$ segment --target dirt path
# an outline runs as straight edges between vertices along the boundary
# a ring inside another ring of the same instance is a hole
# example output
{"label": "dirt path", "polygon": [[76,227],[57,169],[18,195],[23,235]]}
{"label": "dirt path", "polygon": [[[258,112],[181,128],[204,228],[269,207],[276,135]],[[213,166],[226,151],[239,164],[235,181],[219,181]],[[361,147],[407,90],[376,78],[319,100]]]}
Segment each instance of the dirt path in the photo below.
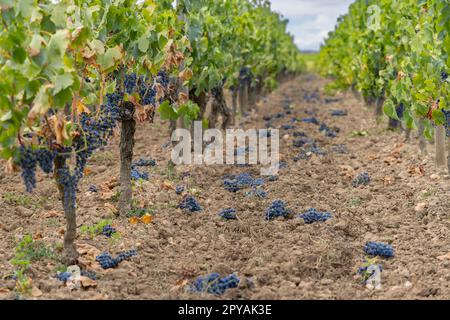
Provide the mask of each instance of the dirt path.
{"label": "dirt path", "polygon": [[[110,217],[122,236],[116,242],[99,235],[92,240],[80,235],[77,242],[83,254],[81,262],[98,273],[97,288],[71,291],[54,278],[58,262],[48,257],[33,261],[30,274],[34,285],[43,292],[36,298],[69,299],[113,299],[214,298],[210,295],[201,295],[184,292],[183,287],[197,276],[215,272],[225,275],[235,272],[242,280],[239,288],[227,291],[223,297],[233,299],[320,299],[450,298],[450,258],[437,258],[450,252],[450,243],[447,239],[450,229],[448,176],[435,171],[432,159],[420,157],[416,138],[405,144],[401,133],[384,130],[385,124],[377,124],[370,111],[350,94],[340,94],[327,103],[323,91],[326,81],[310,74],[284,84],[260,104],[259,112],[252,114],[241,123],[246,128],[265,128],[262,116],[283,113],[282,117],[271,120],[274,128],[290,123],[295,129],[281,131],[281,154],[288,167],[281,169],[278,181],[266,182],[264,189],[268,195],[265,200],[246,196],[246,189],[233,194],[223,188],[223,176],[245,172],[258,176],[260,168],[235,166],[179,167],[174,170],[166,169],[170,150],[163,146],[168,139],[167,124],[161,122],[138,129],[136,158],[156,158],[158,165],[149,170],[150,179],[135,190],[137,204],[153,209],[153,223],[131,225],[127,217],[115,218],[111,211],[117,186],[109,192],[87,193],[88,186],[93,183],[105,191],[106,185],[115,186],[113,179],[118,173],[118,144],[116,139],[90,162],[90,172],[80,186],[78,197],[78,225],[89,225]],[[39,172],[37,193],[31,197],[24,195],[19,174],[7,176],[1,172],[0,227],[0,278],[14,271],[9,261],[14,255],[14,238],[19,239],[25,234],[32,234],[38,241],[51,245],[56,252],[60,249],[64,219],[52,181]],[[396,256],[390,260],[380,259],[383,269],[381,290],[372,291],[365,288],[356,272],[363,260],[363,248],[366,241],[380,241],[392,244]],[[275,199],[283,199],[294,213],[300,213],[312,207],[332,213],[333,218],[327,222],[308,225],[298,218],[264,221],[264,210]],[[103,271],[94,260],[95,255],[104,250],[114,253],[135,247],[140,255],[114,269]],[[165,179],[176,185],[187,185],[203,207],[204,211],[188,215],[176,208],[183,197],[164,187]],[[315,140],[328,154],[293,161],[300,149],[293,146],[294,131],[302,131]],[[340,130],[336,138],[326,137],[315,124],[291,121],[292,117],[303,118],[312,116]],[[360,172],[368,172],[372,179],[370,186],[355,188],[351,184],[352,179]],[[223,221],[216,214],[227,207],[237,208],[239,221]],[[0,297],[12,298],[13,280],[0,280]],[[329,114],[332,109],[349,110],[348,116],[334,117]],[[286,99],[291,100],[292,114],[285,114]],[[353,136],[354,131],[367,131],[368,136]],[[337,153],[343,143],[346,148],[346,153]]]}

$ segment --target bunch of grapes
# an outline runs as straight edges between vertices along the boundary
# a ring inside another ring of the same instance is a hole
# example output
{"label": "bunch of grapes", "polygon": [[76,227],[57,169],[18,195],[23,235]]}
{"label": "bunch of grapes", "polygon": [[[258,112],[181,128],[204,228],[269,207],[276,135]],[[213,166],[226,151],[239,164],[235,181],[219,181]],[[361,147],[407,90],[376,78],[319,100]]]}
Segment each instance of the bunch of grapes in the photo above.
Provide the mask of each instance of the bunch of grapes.
{"label": "bunch of grapes", "polygon": [[319,128],[319,131],[324,133],[327,137],[335,138],[337,136],[337,132],[332,128],[328,127],[325,123],[322,123]]}
{"label": "bunch of grapes", "polygon": [[307,137],[302,137],[293,141],[293,146],[299,148],[305,146],[315,146],[316,144],[315,140],[311,138]]}
{"label": "bunch of grapes", "polygon": [[236,213],[236,209],[232,208],[228,208],[221,211],[220,211],[218,215],[223,218],[227,220],[230,220],[237,219]]}
{"label": "bunch of grapes", "polygon": [[332,218],[332,217],[331,213],[327,212],[320,212],[318,211],[314,208],[310,208],[310,209],[303,213],[299,215],[299,218],[302,218],[306,224],[311,224],[315,222],[324,222]]}
{"label": "bunch of grapes", "polygon": [[202,211],[203,209],[195,198],[191,196],[187,196],[187,197],[183,199],[183,200],[179,205],[178,207],[185,210],[192,212]]}
{"label": "bunch of grapes", "polygon": [[276,114],[275,113],[275,118],[278,119],[284,118],[285,116],[285,114],[281,112],[280,112]]}
{"label": "bunch of grapes", "polygon": [[320,123],[318,119],[314,117],[309,117],[311,118],[305,118],[301,119],[301,122],[314,124],[316,125],[320,125]]}
{"label": "bunch of grapes", "polygon": [[68,272],[58,272],[56,278],[60,281],[64,282],[64,283],[68,281],[69,281],[72,276],[72,273]]}
{"label": "bunch of grapes", "polygon": [[96,279],[97,281],[97,274],[95,272],[86,270],[81,270],[81,276],[84,276],[90,278],[90,279],[95,281]]}
{"label": "bunch of grapes", "polygon": [[242,173],[238,175],[231,179],[224,179],[224,188],[229,191],[232,192],[236,192],[244,188],[252,186],[253,187],[260,186],[264,185],[265,181],[263,178],[255,178],[255,179],[248,173]]}
{"label": "bunch of grapes", "polygon": [[280,127],[284,130],[290,130],[295,128],[293,125],[285,124]]}
{"label": "bunch of grapes", "polygon": [[402,119],[404,116],[404,105],[405,104],[401,103],[396,107],[396,112],[397,114],[399,119]]}
{"label": "bunch of grapes", "polygon": [[93,193],[97,193],[98,191],[98,190],[97,186],[93,185],[91,185],[88,187],[88,191]]}
{"label": "bunch of grapes", "polygon": [[238,287],[240,280],[235,274],[231,274],[227,276],[221,278],[218,273],[212,273],[204,277],[200,276],[194,282],[189,288],[190,291],[195,292],[206,292],[212,294],[218,295],[222,295],[227,289],[236,288]]}
{"label": "bunch of grapes", "polygon": [[394,251],[391,245],[379,242],[367,242],[364,248],[364,251],[366,255],[373,256],[380,256],[385,258],[389,258],[394,256]]}
{"label": "bunch of grapes", "polygon": [[131,173],[131,179],[135,181],[137,181],[141,179],[144,180],[148,181],[149,179],[149,174],[145,172],[141,172],[135,168],[132,168]]}
{"label": "bunch of grapes", "polygon": [[22,173],[21,174],[25,184],[27,192],[31,193],[36,186],[36,172],[37,158],[35,153],[31,147],[27,147],[21,146],[20,149],[20,165],[22,169]]}
{"label": "bunch of grapes", "polygon": [[272,202],[272,204],[266,209],[265,214],[265,219],[267,220],[271,220],[278,217],[286,217],[288,216],[290,212],[286,209],[285,204],[282,200],[276,200]]}
{"label": "bunch of grapes", "polygon": [[181,194],[185,191],[185,186],[183,185],[179,185],[181,186],[176,186],[175,190],[176,194],[180,195]]}
{"label": "bunch of grapes", "polygon": [[101,234],[107,237],[111,238],[117,231],[115,228],[110,225],[107,225],[103,227]]}
{"label": "bunch of grapes", "polygon": [[368,173],[366,172],[359,174],[352,182],[352,186],[355,187],[357,187],[361,185],[367,185],[370,183],[371,179]]}
{"label": "bunch of grapes", "polygon": [[129,260],[132,257],[137,256],[137,250],[133,249],[119,253],[115,259],[117,262],[118,263],[119,263],[125,260]]}
{"label": "bunch of grapes", "polygon": [[441,73],[441,77],[442,81],[446,81],[448,78],[448,73],[446,71],[442,71]]}
{"label": "bunch of grapes", "polygon": [[293,134],[294,137],[307,137],[306,133],[299,131],[295,131]]}
{"label": "bunch of grapes", "polygon": [[118,264],[118,263],[109,253],[105,252],[102,253],[96,257],[96,261],[99,262],[100,266],[104,269],[115,268]]}
{"label": "bunch of grapes", "polygon": [[267,192],[262,189],[254,187],[253,188],[253,189],[245,194],[248,196],[254,196],[258,198],[266,198],[267,196]]}
{"label": "bunch of grapes", "polygon": [[446,129],[446,136],[449,137],[450,137],[450,110],[446,110],[442,109],[441,111],[442,111],[445,117],[445,121],[446,120],[444,125]]}
{"label": "bunch of grapes", "polygon": [[142,158],[135,162],[133,162],[132,167],[135,166],[141,167],[143,166],[147,167],[149,166],[153,167],[157,165],[156,162],[156,160],[152,159],[142,159]]}
{"label": "bunch of grapes", "polygon": [[346,110],[343,110],[338,109],[334,110],[330,110],[332,111],[330,112],[332,116],[347,116],[347,114],[348,114]]}
{"label": "bunch of grapes", "polygon": [[96,261],[100,263],[100,266],[104,269],[114,268],[118,266],[120,262],[130,259],[132,257],[137,255],[137,251],[134,249],[120,253],[115,259],[109,253],[105,252],[102,253],[96,257]]}
{"label": "bunch of grapes", "polygon": [[157,75],[157,82],[162,85],[165,89],[167,89],[169,85],[169,78],[166,71],[164,70],[160,70]]}

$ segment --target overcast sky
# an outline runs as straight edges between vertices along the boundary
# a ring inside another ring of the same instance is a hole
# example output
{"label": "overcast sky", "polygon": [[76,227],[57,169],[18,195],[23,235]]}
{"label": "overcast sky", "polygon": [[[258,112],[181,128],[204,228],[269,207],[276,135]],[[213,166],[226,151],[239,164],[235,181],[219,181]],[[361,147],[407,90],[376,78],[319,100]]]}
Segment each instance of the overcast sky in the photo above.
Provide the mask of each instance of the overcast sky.
{"label": "overcast sky", "polygon": [[329,31],[333,30],[338,16],[347,12],[348,7],[354,0],[271,0],[273,10],[280,12],[290,20],[288,28],[291,33],[295,36],[295,40],[300,49],[305,50],[318,50],[321,44],[326,37]]}

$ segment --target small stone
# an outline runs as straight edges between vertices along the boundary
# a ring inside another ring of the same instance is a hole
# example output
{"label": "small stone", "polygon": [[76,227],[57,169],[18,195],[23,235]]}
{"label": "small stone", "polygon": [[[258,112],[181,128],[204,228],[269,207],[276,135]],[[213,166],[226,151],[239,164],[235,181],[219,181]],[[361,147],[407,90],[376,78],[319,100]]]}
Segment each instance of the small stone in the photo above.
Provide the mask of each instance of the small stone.
{"label": "small stone", "polygon": [[441,177],[437,174],[432,174],[430,177],[431,180],[439,180],[440,178]]}
{"label": "small stone", "polygon": [[422,203],[418,203],[415,207],[414,210],[417,212],[423,212],[427,206],[428,205],[424,202],[420,202]]}

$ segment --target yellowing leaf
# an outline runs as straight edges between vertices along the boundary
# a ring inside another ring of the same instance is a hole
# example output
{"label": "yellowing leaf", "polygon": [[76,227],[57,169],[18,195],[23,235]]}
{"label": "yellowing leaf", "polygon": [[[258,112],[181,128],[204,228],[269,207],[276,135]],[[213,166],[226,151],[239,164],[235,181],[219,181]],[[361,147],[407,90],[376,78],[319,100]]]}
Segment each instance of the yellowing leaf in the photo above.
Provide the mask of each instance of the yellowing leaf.
{"label": "yellowing leaf", "polygon": [[136,217],[131,217],[129,220],[130,224],[134,225],[138,223],[139,221],[140,220]]}
{"label": "yellowing leaf", "polygon": [[179,78],[184,82],[190,80],[192,78],[193,74],[192,70],[188,68],[184,69],[181,73],[180,71]]}
{"label": "yellowing leaf", "polygon": [[165,189],[170,189],[174,190],[175,189],[173,185],[170,181],[166,180],[162,183],[162,188]]}
{"label": "yellowing leaf", "polygon": [[78,115],[84,112],[85,113],[89,114],[90,112],[90,111],[87,106],[80,101],[77,101],[76,106],[76,111]]}
{"label": "yellowing leaf", "polygon": [[153,217],[149,214],[146,214],[141,217],[141,221],[145,224],[148,224],[152,222],[153,221]]}

